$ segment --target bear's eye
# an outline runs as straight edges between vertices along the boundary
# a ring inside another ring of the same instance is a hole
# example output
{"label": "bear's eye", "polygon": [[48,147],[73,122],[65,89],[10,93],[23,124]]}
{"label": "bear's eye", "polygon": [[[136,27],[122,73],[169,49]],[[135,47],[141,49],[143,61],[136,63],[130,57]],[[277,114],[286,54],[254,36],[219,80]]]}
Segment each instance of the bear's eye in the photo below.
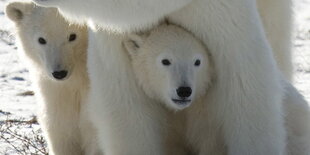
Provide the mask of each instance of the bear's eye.
{"label": "bear's eye", "polygon": [[163,65],[168,66],[172,63],[167,59],[163,59],[162,62]]}
{"label": "bear's eye", "polygon": [[40,37],[38,40],[39,43],[43,45],[47,43],[47,42],[44,38]]}
{"label": "bear's eye", "polygon": [[199,65],[200,67],[201,61],[199,59],[195,61],[194,65],[198,67]]}
{"label": "bear's eye", "polygon": [[75,40],[76,40],[77,35],[75,33],[71,33],[73,34],[70,34],[69,39],[70,42],[74,41]]}

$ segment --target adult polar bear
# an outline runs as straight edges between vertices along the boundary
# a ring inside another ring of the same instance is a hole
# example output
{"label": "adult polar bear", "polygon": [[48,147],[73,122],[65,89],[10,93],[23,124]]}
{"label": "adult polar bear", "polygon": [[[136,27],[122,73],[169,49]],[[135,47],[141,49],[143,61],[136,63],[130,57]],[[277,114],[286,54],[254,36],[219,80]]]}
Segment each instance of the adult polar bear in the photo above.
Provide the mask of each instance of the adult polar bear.
{"label": "adult polar bear", "polygon": [[[217,80],[212,94],[217,106],[212,107],[218,112],[218,122],[222,122],[222,131],[229,155],[279,155],[284,153],[286,135],[283,125],[281,102],[283,94],[283,88],[281,84],[281,78],[273,58],[261,21],[265,22],[265,30],[276,56],[280,58],[278,62],[285,72],[289,75],[290,62],[288,54],[290,43],[290,0],[175,0],[125,0],[121,2],[112,0],[34,0],[39,4],[59,7],[64,14],[79,21],[83,18],[90,21],[101,28],[124,32],[141,31],[152,27],[165,17],[171,21],[191,31],[208,46],[213,57],[217,74]],[[107,33],[103,31],[95,31],[90,34],[90,43],[89,56],[92,60],[89,65],[94,66],[98,65],[104,69],[90,67],[90,79],[95,81],[106,80],[105,84],[92,83],[91,97],[94,103],[90,107],[97,115],[92,117],[97,123],[97,127],[105,128],[101,131],[100,136],[108,137],[109,140],[100,139],[104,146],[106,154],[162,154],[155,141],[157,137],[154,130],[144,131],[144,135],[154,139],[153,143],[148,139],[141,139],[141,133],[135,132],[135,126],[125,121],[141,123],[136,119],[146,105],[133,96],[138,94],[137,89],[131,90],[136,85],[127,83],[134,82],[129,64],[128,59],[124,57],[124,50],[121,46],[122,36]],[[146,129],[150,129],[154,120],[149,119]],[[113,118],[118,118],[119,122],[110,122]],[[142,121],[147,121],[148,118],[138,118]],[[103,65],[118,69],[111,70]],[[257,10],[261,10],[262,19]],[[109,123],[109,127],[105,125],[104,121]],[[113,102],[113,105],[105,102],[105,101]],[[262,8],[257,9],[257,3]],[[123,96],[114,96],[121,93]],[[255,118],[259,118],[258,122]]]}

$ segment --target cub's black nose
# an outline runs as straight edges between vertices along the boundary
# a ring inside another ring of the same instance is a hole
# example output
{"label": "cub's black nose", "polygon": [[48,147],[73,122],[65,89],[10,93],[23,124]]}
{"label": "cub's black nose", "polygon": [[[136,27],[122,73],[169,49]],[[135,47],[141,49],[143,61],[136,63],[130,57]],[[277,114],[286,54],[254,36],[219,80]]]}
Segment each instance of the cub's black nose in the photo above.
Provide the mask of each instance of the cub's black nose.
{"label": "cub's black nose", "polygon": [[54,71],[52,74],[55,79],[59,80],[64,79],[67,75],[68,71],[64,70],[60,70],[62,71]]}
{"label": "cub's black nose", "polygon": [[185,98],[190,96],[192,92],[192,89],[189,87],[179,87],[177,90],[177,95],[182,98]]}

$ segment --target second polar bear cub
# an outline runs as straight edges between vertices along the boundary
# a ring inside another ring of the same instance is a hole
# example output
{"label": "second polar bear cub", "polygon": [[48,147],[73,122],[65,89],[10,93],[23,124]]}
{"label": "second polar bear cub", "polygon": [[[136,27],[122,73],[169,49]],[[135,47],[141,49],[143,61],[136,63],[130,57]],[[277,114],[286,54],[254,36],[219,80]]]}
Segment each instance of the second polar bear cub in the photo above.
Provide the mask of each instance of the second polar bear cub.
{"label": "second polar bear cub", "polygon": [[72,24],[68,22],[61,16],[56,8],[47,8],[38,6],[29,1],[15,1],[9,3],[6,7],[6,14],[8,18],[15,23],[19,47],[22,51],[23,57],[29,63],[29,67],[36,90],[36,96],[39,108],[38,118],[49,147],[49,154],[54,155],[65,155],[100,154],[95,138],[95,132],[88,118],[88,112],[86,107],[88,103],[87,100],[89,86],[89,82],[86,65],[88,41],[88,31],[86,26]]}
{"label": "second polar bear cub", "polygon": [[124,42],[124,45],[131,57],[134,72],[139,83],[143,88],[147,95],[154,99],[159,99],[160,103],[165,103],[170,108],[176,110],[180,110],[189,106],[194,100],[204,95],[211,80],[211,65],[207,49],[201,42],[190,33],[183,29],[175,25],[169,25],[163,24],[146,34],[138,35],[137,34],[129,35],[129,39]]}

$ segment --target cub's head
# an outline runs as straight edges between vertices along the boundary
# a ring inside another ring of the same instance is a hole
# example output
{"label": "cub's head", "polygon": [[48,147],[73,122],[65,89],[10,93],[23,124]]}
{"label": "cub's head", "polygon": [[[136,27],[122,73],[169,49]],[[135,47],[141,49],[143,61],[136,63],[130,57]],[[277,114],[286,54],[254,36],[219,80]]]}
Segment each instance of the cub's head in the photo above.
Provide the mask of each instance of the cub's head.
{"label": "cub's head", "polygon": [[200,41],[196,39],[193,35],[181,28],[173,25],[162,25],[153,30],[149,34],[135,35],[129,35],[128,39],[123,42],[124,46],[127,50],[131,58],[133,69],[139,83],[143,88],[147,95],[164,103],[170,108],[176,110],[180,110],[187,107],[196,99],[203,95],[206,91],[211,78],[211,71],[210,62],[207,51]]}
{"label": "cub's head", "polygon": [[81,26],[69,24],[58,12],[56,8],[45,8],[37,6],[33,3],[29,2],[11,2],[6,7],[6,16],[15,23],[17,31],[17,38],[26,55],[37,68],[45,75],[56,80],[64,80],[69,78],[74,69],[75,66],[80,63],[85,63],[86,59],[87,37],[87,29]]}

